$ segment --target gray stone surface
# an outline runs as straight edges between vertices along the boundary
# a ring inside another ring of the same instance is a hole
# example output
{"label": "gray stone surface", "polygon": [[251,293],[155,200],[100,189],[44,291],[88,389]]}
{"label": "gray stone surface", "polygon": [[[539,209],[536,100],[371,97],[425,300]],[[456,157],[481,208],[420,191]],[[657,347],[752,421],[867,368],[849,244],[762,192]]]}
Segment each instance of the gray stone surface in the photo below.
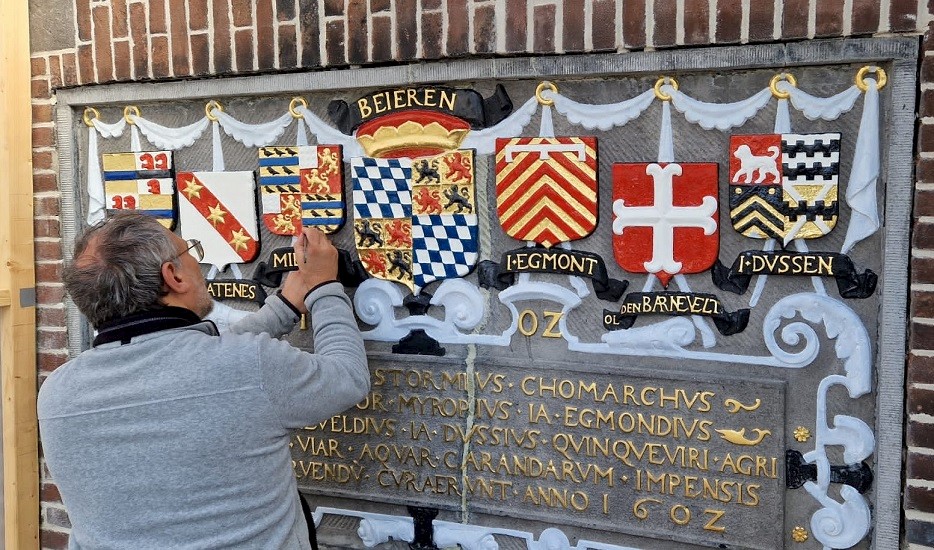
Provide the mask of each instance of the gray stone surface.
{"label": "gray stone surface", "polygon": [[34,0],[29,0],[30,35],[30,51],[35,52],[42,52],[59,50],[74,47],[75,27],[74,2],[53,2]]}

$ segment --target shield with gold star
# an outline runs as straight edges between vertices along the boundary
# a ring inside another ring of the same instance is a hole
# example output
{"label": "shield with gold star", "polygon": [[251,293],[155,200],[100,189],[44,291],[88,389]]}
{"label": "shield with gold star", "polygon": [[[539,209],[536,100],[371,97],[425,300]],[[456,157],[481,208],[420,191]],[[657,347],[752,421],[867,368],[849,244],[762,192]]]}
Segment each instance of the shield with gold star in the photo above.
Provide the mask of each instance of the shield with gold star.
{"label": "shield with gold star", "polygon": [[179,213],[182,238],[200,240],[204,249],[203,263],[212,265],[222,270],[229,264],[246,263],[256,259],[259,249],[257,215],[254,197],[254,173],[249,171],[237,172],[179,172],[177,178]]}
{"label": "shield with gold star", "polygon": [[268,146],[259,149],[259,181],[261,192],[264,224],[271,233],[282,235],[298,235],[304,225],[315,227],[329,235],[338,231],[344,222],[342,151],[340,145],[320,145],[316,146]]}

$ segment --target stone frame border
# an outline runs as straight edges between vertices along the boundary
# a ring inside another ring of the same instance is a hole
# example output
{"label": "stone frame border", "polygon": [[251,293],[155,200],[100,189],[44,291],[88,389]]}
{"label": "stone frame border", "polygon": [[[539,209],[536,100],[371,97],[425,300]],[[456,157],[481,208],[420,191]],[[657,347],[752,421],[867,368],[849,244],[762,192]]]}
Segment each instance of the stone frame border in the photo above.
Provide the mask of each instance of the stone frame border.
{"label": "stone frame border", "polygon": [[[58,151],[64,260],[68,263],[83,213],[75,200],[78,178],[75,154],[79,137],[85,133],[80,125],[76,135],[76,110],[88,106],[164,100],[168,97],[188,100],[242,96],[262,96],[388,86],[485,79],[501,80],[560,77],[641,76],[671,73],[792,67],[817,64],[890,63],[891,106],[883,111],[890,115],[891,127],[912,129],[911,133],[895,132],[883,152],[887,169],[883,217],[883,265],[880,313],[882,320],[878,334],[876,390],[876,455],[873,548],[897,548],[900,540],[904,405],[911,208],[913,192],[913,142],[917,108],[919,37],[817,40],[784,44],[751,45],[625,53],[458,60],[393,66],[154,83],[125,83],[58,90],[55,116]],[[72,303],[66,300],[69,354],[73,356],[88,346],[88,328]]]}

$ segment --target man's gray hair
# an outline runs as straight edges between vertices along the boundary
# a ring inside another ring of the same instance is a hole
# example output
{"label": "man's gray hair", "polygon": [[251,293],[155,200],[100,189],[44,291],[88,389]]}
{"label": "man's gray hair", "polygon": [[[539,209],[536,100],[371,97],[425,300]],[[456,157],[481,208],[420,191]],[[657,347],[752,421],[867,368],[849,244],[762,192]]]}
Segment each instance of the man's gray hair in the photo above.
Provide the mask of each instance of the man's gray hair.
{"label": "man's gray hair", "polygon": [[139,212],[122,211],[111,214],[109,218],[90,228],[77,240],[72,263],[64,269],[63,277],[66,290],[79,309],[94,327],[99,328],[103,323],[132,314],[159,308],[161,299],[167,294],[161,272],[162,265],[169,260],[177,263],[178,250],[169,233],[155,218]]}

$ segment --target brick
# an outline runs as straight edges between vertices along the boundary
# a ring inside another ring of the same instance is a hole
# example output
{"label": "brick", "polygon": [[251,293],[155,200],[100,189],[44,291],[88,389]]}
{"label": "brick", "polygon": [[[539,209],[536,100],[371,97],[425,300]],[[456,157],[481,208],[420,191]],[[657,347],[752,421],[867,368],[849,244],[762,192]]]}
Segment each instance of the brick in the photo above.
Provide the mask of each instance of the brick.
{"label": "brick", "polygon": [[739,42],[741,37],[742,13],[742,3],[738,0],[718,0],[717,5],[715,39],[718,44],[726,44]]}
{"label": "brick", "polygon": [[616,50],[616,4],[615,0],[594,0],[592,12],[592,40],[594,50]]}
{"label": "brick", "polygon": [[155,78],[162,78],[170,76],[169,61],[169,49],[168,38],[165,36],[154,36],[151,38],[150,59],[152,75]]}
{"label": "brick", "polygon": [[63,302],[65,294],[63,285],[58,284],[56,285],[41,285],[37,286],[37,302],[40,304],[58,304]]}
{"label": "brick", "polygon": [[326,27],[326,60],[325,65],[342,65],[346,63],[345,48],[345,29],[343,21],[337,20],[327,22]]}
{"label": "brick", "polygon": [[66,316],[63,308],[37,307],[36,312],[37,325],[41,327],[65,327],[66,323]]}
{"label": "brick", "polygon": [[[690,45],[709,43],[709,26],[708,17],[709,9],[707,0],[684,0],[684,43]],[[756,3],[757,9],[760,3]]]}
{"label": "brick", "polygon": [[392,25],[391,18],[387,16],[375,16],[370,19],[372,38],[372,53],[370,60],[376,62],[385,62],[393,59],[392,47],[394,42],[392,32]]}
{"label": "brick", "polygon": [[58,508],[50,508],[46,508],[46,519],[50,524],[71,529],[71,523],[67,513],[65,510]]}
{"label": "brick", "polygon": [[919,129],[919,144],[921,151],[926,152],[934,151],[934,125],[922,124]]}
{"label": "brick", "polygon": [[[527,32],[527,0],[507,0],[506,11],[506,26],[507,30],[505,40],[506,52],[525,52],[526,48]],[[426,28],[423,22],[423,36]]]}
{"label": "brick", "polygon": [[[934,216],[934,191],[930,190],[916,190],[914,198],[914,209],[913,214],[915,217],[922,216]],[[927,161],[931,159],[923,159]]]}
{"label": "brick", "polygon": [[188,0],[188,6],[189,28],[192,30],[202,30],[208,28],[208,0]]}
{"label": "brick", "polygon": [[912,349],[934,350],[934,325],[911,322],[909,332],[909,347]]}
{"label": "brick", "polygon": [[32,141],[33,147],[53,147],[55,144],[55,139],[53,129],[48,127],[32,128]]}
{"label": "brick", "polygon": [[40,499],[44,502],[61,502],[61,496],[57,486],[52,483],[42,483],[40,489]]}
{"label": "brick", "polygon": [[232,0],[232,8],[233,22],[234,26],[239,27],[252,26],[253,22],[252,4],[253,4],[252,0]]}
{"label": "brick", "polygon": [[31,88],[31,97],[36,98],[46,98],[50,97],[50,88],[48,79],[43,78],[32,80],[30,84]]}
{"label": "brick", "polygon": [[65,349],[68,345],[66,332],[62,331],[49,331],[37,330],[37,346],[41,349]]}
{"label": "brick", "polygon": [[56,197],[41,197],[39,198],[34,198],[34,212],[36,216],[60,216],[60,199]]}
{"label": "brick", "polygon": [[556,25],[555,21],[556,11],[554,4],[535,6],[533,9],[533,46],[532,51],[536,53],[550,53],[555,52],[555,37]]}
{"label": "brick", "polygon": [[165,0],[149,0],[149,32],[153,34],[167,33],[165,6]]}
{"label": "brick", "polygon": [[[448,34],[446,38],[446,54],[449,56],[460,56],[467,53],[469,48],[467,0],[448,0],[447,4],[448,18]],[[552,5],[552,20],[554,10]]]}
{"label": "brick", "polygon": [[94,81],[94,51],[90,48],[92,46],[85,45],[81,46],[78,46],[78,84],[88,84]]}
{"label": "brick", "polygon": [[910,262],[911,268],[911,281],[918,283],[925,283],[929,284],[934,283],[934,258],[911,258]]}
{"label": "brick", "polygon": [[437,59],[441,58],[443,54],[442,49],[443,38],[442,33],[442,15],[440,12],[426,13],[423,12],[421,20],[422,28],[422,59]]}
{"label": "brick", "polygon": [[913,31],[917,29],[918,25],[917,17],[918,5],[917,0],[890,0],[890,6],[889,23],[891,32],[898,32]]}
{"label": "brick", "polygon": [[674,0],[654,0],[654,46],[661,47],[672,46],[676,44],[676,38],[677,2]]}
{"label": "brick", "polygon": [[128,41],[113,42],[114,54],[114,58],[117,62],[114,67],[114,75],[117,81],[126,81],[131,79],[131,72],[133,68],[131,60],[131,53],[130,46]]}
{"label": "brick", "polygon": [[190,36],[191,44],[191,52],[192,74],[196,76],[204,76],[210,74],[210,47],[207,34],[200,34]]}
{"label": "brick", "polygon": [[40,532],[40,545],[43,550],[65,550],[68,548],[69,540],[69,534],[57,531],[53,531],[42,529]]}
{"label": "brick", "polygon": [[150,54],[148,44],[145,17],[145,5],[137,2],[130,5],[130,44],[132,64],[132,72],[133,78],[137,80],[144,79],[149,77],[149,60]]}
{"label": "brick", "polygon": [[257,32],[256,37],[257,51],[257,66],[259,70],[268,70],[274,68],[276,64],[275,49],[275,37],[273,27],[275,19],[274,12],[273,0],[255,0],[256,20]]}
{"label": "brick", "polygon": [[216,74],[225,74],[230,72],[232,67],[231,42],[229,25],[228,0],[213,0],[213,8],[214,30],[213,40],[214,54],[214,70]]}
{"label": "brick", "polygon": [[815,35],[818,37],[841,36],[843,28],[843,0],[823,0],[816,3],[816,12]]}
{"label": "brick", "polygon": [[186,0],[170,0],[170,10],[171,16],[170,21],[172,40],[171,39],[172,57],[172,65],[174,76],[186,76],[191,74],[190,59],[189,37],[187,17],[185,13]]}
{"label": "brick", "polygon": [[254,59],[253,48],[253,32],[249,29],[235,30],[234,37],[234,46],[235,54],[234,54],[236,65],[235,72],[245,72],[252,71],[254,66],[253,63]]}
{"label": "brick", "polygon": [[481,54],[494,52],[496,48],[496,38],[495,7],[491,5],[475,8],[474,14],[473,37],[474,49],[476,53]]}
{"label": "brick", "polygon": [[907,455],[906,476],[909,479],[918,479],[934,481],[934,456],[909,452]]}
{"label": "brick", "polygon": [[32,161],[33,169],[46,170],[51,170],[53,167],[53,153],[48,151],[34,151],[32,154]]}
{"label": "brick", "polygon": [[60,57],[57,55],[50,55],[48,61],[48,66],[50,83],[50,87],[54,89],[61,87],[63,83]]}
{"label": "brick", "polygon": [[[34,243],[34,252],[36,261],[53,260],[61,260],[62,256],[62,243],[59,241],[39,241]],[[55,174],[48,174],[54,182],[55,179]]]}
{"label": "brick", "polygon": [[423,10],[428,10],[437,9],[441,8],[442,0],[421,0]]}
{"label": "brick", "polygon": [[912,486],[905,487],[905,497],[906,507],[920,511],[929,513],[934,512],[934,489]]}
{"label": "brick", "polygon": [[[321,54],[321,40],[319,26],[319,14],[317,0],[299,0],[299,40],[302,45],[299,65],[303,67],[317,67],[322,65]],[[343,51],[343,44],[341,44],[341,51]]]}
{"label": "brick", "polygon": [[[923,159],[917,159],[915,169],[915,176],[918,182],[927,183],[934,183],[934,159]],[[916,212],[918,206],[919,194],[924,193],[923,191],[917,190],[915,192],[915,206]],[[934,100],[934,94],[933,92],[930,99]],[[922,102],[924,102],[926,98],[922,97]],[[914,216],[918,216],[917,212]]]}
{"label": "brick", "polygon": [[53,121],[53,109],[51,105],[45,104],[34,104],[32,107],[32,119],[33,123],[47,123]]}
{"label": "brick", "polygon": [[90,0],[75,0],[75,8],[78,36],[78,41],[89,41],[92,39],[91,24],[91,19]]}
{"label": "brick", "polygon": [[919,75],[922,82],[934,82],[934,57],[923,57],[922,59],[920,72]]}
{"label": "brick", "polygon": [[756,42],[769,41],[773,40],[774,26],[774,4],[770,1],[752,3],[749,15],[749,41]]}
{"label": "brick", "polygon": [[579,52],[584,50],[584,7],[583,3],[565,2],[563,6],[563,27],[562,31],[563,45],[563,51],[568,52]]}
{"label": "brick", "polygon": [[623,0],[622,14],[623,38],[623,46],[628,49],[641,49],[645,47],[646,43],[646,23],[645,2],[641,0]]}
{"label": "brick", "polygon": [[283,69],[299,68],[297,46],[296,29],[293,24],[279,26],[279,67]]}
{"label": "brick", "polygon": [[53,173],[45,173],[41,174],[33,175],[33,188],[34,192],[43,192],[58,191],[58,183],[56,175]]}
{"label": "brick", "polygon": [[916,222],[913,231],[913,236],[912,243],[915,248],[934,249],[934,224],[921,222]]}
{"label": "brick", "polygon": [[31,60],[31,76],[35,77],[38,76],[45,76],[48,74],[47,69],[47,65],[45,57],[32,57]]}
{"label": "brick", "polygon": [[38,238],[48,237],[57,238],[61,238],[61,232],[59,220],[45,219],[43,220],[34,220],[33,226],[34,228],[34,236]]}
{"label": "brick", "polygon": [[65,53],[61,56],[63,71],[62,78],[63,82],[63,86],[72,86],[77,85],[79,81],[78,77],[77,60],[75,53]]}
{"label": "brick", "polygon": [[112,33],[113,38],[124,38],[128,36],[127,5],[126,0],[111,0],[112,19],[111,22]]}
{"label": "brick", "polygon": [[110,32],[110,14],[106,5],[97,6],[92,9],[92,15],[94,22],[95,35],[94,40],[95,54],[96,82],[106,82],[114,80],[113,62]]}
{"label": "brick", "polygon": [[934,524],[917,520],[908,520],[905,522],[906,532],[906,536],[907,542],[919,544],[927,546],[934,546]]}
{"label": "brick", "polygon": [[324,16],[327,17],[336,16],[340,16],[344,15],[344,0],[324,0]]}
{"label": "brick", "polygon": [[283,22],[290,21],[295,18],[295,4],[294,0],[276,0],[276,12],[278,21]]}
{"label": "brick", "polygon": [[388,12],[390,9],[392,4],[390,0],[369,0],[370,6],[370,14],[376,14],[382,12]]}
{"label": "brick", "polygon": [[346,31],[347,35],[347,61],[352,64],[363,63],[369,61],[368,48],[369,34],[367,24],[368,18],[366,0],[349,0],[347,8],[347,27]]}
{"label": "brick", "polygon": [[782,37],[788,39],[807,37],[808,29],[808,24],[809,0],[784,0],[782,20]]}
{"label": "brick", "polygon": [[[909,414],[925,414],[929,415],[934,414],[934,391],[915,387],[908,387],[907,394],[906,409]],[[934,441],[930,441],[927,445],[934,445]]]}
{"label": "brick", "polygon": [[398,58],[404,61],[413,60],[417,58],[418,36],[417,9],[417,0],[396,0],[395,5],[396,26],[397,32],[396,40],[398,47]]}
{"label": "brick", "polygon": [[37,354],[37,363],[41,371],[51,373],[67,361],[68,357],[67,353],[54,353],[40,350]]}
{"label": "brick", "polygon": [[909,420],[906,432],[906,445],[910,447],[928,447],[934,439],[934,424],[925,424]]}

